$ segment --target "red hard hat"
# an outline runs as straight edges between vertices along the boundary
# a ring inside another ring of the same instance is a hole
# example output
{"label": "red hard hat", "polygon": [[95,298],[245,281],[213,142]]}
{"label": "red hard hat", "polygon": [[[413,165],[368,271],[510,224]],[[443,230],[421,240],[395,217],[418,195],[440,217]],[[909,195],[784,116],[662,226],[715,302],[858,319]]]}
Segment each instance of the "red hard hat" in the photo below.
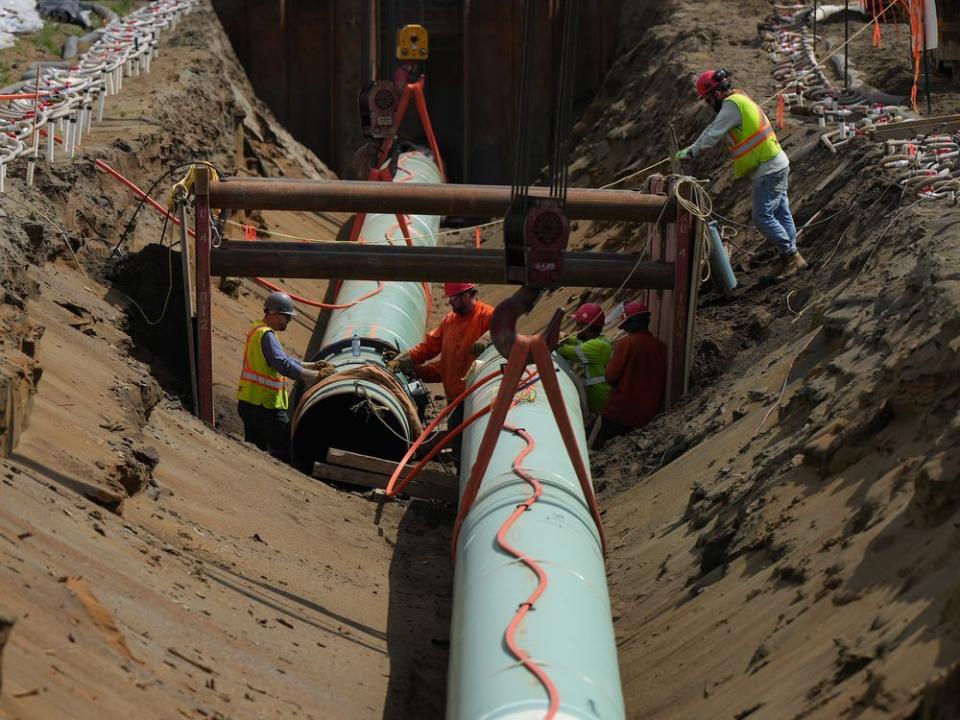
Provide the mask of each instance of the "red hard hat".
{"label": "red hard hat", "polygon": [[569,317],[579,323],[583,323],[589,326],[594,326],[602,328],[605,322],[605,315],[601,305],[594,303],[584,303]]}
{"label": "red hard hat", "polygon": [[629,318],[644,314],[649,314],[649,309],[645,304],[638,301],[630,301],[624,304],[624,311],[622,319],[620,323],[621,327]]}
{"label": "red hard hat", "polygon": [[473,283],[449,283],[444,283],[444,295],[446,298],[450,298],[461,293],[471,290],[475,290],[477,286]]}
{"label": "red hard hat", "polygon": [[696,89],[699,97],[703,98],[712,92],[719,89],[723,89],[725,85],[729,88],[729,72],[724,69],[712,69],[704,72],[699,76],[696,82]]}

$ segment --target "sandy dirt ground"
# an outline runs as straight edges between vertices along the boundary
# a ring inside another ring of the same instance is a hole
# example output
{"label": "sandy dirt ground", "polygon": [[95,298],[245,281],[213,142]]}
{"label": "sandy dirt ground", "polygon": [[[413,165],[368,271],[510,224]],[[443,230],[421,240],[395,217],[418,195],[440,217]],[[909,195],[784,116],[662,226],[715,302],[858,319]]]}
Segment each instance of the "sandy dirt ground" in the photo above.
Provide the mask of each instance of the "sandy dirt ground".
{"label": "sandy dirt ground", "polygon": [[[320,177],[327,170],[279,128],[252,95],[208,9],[168,37],[152,74],[117,98],[77,161],[42,171],[38,193],[16,182],[0,204],[4,329],[21,350],[3,350],[26,379],[38,360],[41,374],[30,420],[13,457],[0,466],[0,616],[18,618],[4,652],[0,716],[16,718],[91,717],[442,717],[450,599],[449,509],[418,502],[384,504],[314,482],[240,442],[232,397],[242,337],[266,292],[249,282],[214,296],[217,433],[183,411],[184,392],[129,304],[134,295],[153,319],[162,307],[165,249],[136,253],[160,238],[160,219],[142,213],[130,237],[131,258],[154,258],[148,284],[104,264],[134,209],[128,191],[92,169],[91,158],[101,157],[141,184],[200,154],[241,173]],[[643,428],[590,457],[610,543],[608,567],[628,715],[632,718],[950,718],[960,716],[960,576],[955,559],[960,539],[960,284],[960,233],[955,206],[915,204],[875,168],[880,151],[864,142],[834,156],[820,144],[814,127],[792,117],[780,136],[792,162],[791,202],[799,224],[822,212],[799,243],[811,269],[781,284],[762,279],[774,254],[753,229],[739,228],[732,257],[742,288],[729,300],[702,286],[690,396]],[[654,164],[667,154],[666,126],[672,121],[683,143],[694,139],[711,115],[693,96],[692,81],[703,67],[725,66],[754,98],[768,98],[776,90],[755,30],[773,8],[767,1],[721,2],[626,0],[619,58],[596,99],[579,117],[571,176],[575,184],[594,187]],[[876,51],[865,32],[850,49],[856,67],[879,89],[904,94],[903,51],[893,39]],[[749,224],[749,198],[719,151],[696,170],[709,184],[717,214]],[[639,250],[643,229],[620,224],[580,222],[572,237],[575,247]],[[290,235],[334,237],[340,217],[262,214],[249,222]],[[583,291],[568,287],[547,297],[524,327],[535,330],[558,305],[572,305]],[[282,337],[289,349],[302,352],[310,333],[310,316]],[[937,108],[957,107],[960,97],[937,84]],[[296,282],[290,289],[321,298],[323,284]],[[472,232],[444,237],[444,244],[470,244]],[[487,247],[502,242],[496,227],[485,232]],[[494,302],[508,291],[486,287],[483,297]],[[591,296],[614,301],[626,296],[602,291]]]}
{"label": "sandy dirt ground", "polygon": [[[955,717],[960,641],[957,610],[960,579],[956,563],[960,502],[957,481],[958,344],[956,262],[960,249],[956,209],[946,204],[917,205],[875,168],[880,151],[866,142],[831,156],[810,126],[792,118],[780,136],[791,160],[791,205],[801,225],[819,211],[829,221],[810,227],[799,243],[811,269],[786,283],[770,284],[761,279],[773,254],[754,230],[740,228],[732,258],[742,287],[732,301],[702,287],[691,396],[642,431],[623,438],[591,459],[613,546],[609,568],[626,698],[630,717],[834,718],[839,717]],[[720,4],[684,2],[631,4],[638,13],[656,8],[662,22],[637,30],[636,46],[611,73],[600,96],[581,118],[577,182],[594,185],[664,157],[664,124],[674,122],[683,143],[694,139],[711,115],[692,98],[692,79],[705,67],[725,66],[754,98],[764,99],[776,92],[755,29],[772,11],[767,2],[740,3],[738,23],[712,23]],[[852,62],[871,84],[892,94],[910,92],[902,39],[875,50],[865,32],[851,46]],[[716,212],[742,224],[749,220],[749,194],[731,182],[722,150],[696,169],[710,184]],[[628,229],[594,225],[581,229],[583,242],[596,247],[637,246]],[[938,79],[934,111],[956,109],[960,98]],[[843,25],[824,28],[835,40]]]}
{"label": "sandy dirt ground", "polygon": [[[28,424],[11,459],[3,461],[0,509],[0,616],[17,618],[3,653],[2,718],[181,717],[439,717],[442,713],[449,615],[448,510],[423,503],[382,503],[317,483],[239,441],[233,396],[243,339],[267,291],[246,281],[231,293],[215,292],[215,384],[219,430],[211,431],[183,410],[183,388],[164,368],[130,299],[137,299],[152,322],[164,306],[168,275],[167,250],[152,249],[156,264],[148,288],[110,283],[108,256],[136,206],[128,190],[91,167],[101,157],[144,188],[167,167],[198,157],[257,174],[320,177],[327,170],[274,123],[249,88],[210,10],[201,9],[164,41],[153,71],[108,104],[108,120],[94,129],[77,160],[42,170],[34,192],[14,178],[3,201],[5,290],[25,309],[16,319],[44,329],[36,356],[43,371]],[[249,218],[260,227],[293,235],[332,239],[342,218],[303,214],[275,217],[267,214]],[[126,245],[131,259],[160,237],[160,217],[143,210]],[[294,353],[303,352],[313,327],[309,310],[281,338]],[[282,285],[307,297],[323,297],[323,283],[291,282]],[[182,300],[169,305],[173,329],[182,329]],[[26,222],[40,226],[30,239],[21,228]],[[169,257],[178,274],[179,251]]]}

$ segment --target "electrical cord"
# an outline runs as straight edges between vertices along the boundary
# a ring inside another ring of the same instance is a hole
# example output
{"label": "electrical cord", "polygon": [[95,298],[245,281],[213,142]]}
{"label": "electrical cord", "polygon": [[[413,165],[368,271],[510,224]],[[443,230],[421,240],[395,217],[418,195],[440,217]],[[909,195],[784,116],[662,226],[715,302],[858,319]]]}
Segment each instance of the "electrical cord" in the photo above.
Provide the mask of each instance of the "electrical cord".
{"label": "electrical cord", "polygon": [[216,165],[211,162],[203,160],[196,160],[175,166],[169,169],[156,179],[150,187],[141,197],[136,207],[126,225],[119,239],[109,254],[108,259],[112,258],[126,242],[128,235],[132,229],[137,216],[147,200],[161,183],[172,174],[182,170],[193,165],[200,164],[205,165],[211,168],[221,177],[225,177],[225,172]]}
{"label": "electrical cord", "polygon": [[[172,246],[167,249],[168,259],[168,287],[164,302],[159,317],[155,320],[151,320],[143,309],[131,296],[127,295],[128,300],[139,312],[148,326],[154,327],[160,324],[163,320],[167,311],[172,294],[174,284],[172,262],[173,251]],[[164,216],[159,245],[164,248],[164,242],[169,216]]]}

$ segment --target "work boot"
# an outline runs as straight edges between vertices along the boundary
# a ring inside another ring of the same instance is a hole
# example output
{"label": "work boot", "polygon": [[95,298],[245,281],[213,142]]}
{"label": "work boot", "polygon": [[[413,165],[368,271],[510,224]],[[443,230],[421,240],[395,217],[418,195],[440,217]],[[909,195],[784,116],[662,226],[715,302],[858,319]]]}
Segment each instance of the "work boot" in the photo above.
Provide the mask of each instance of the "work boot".
{"label": "work boot", "polygon": [[773,264],[769,271],[763,278],[768,282],[772,282],[779,279],[786,267],[787,261],[787,255],[778,254],[776,261]]}
{"label": "work boot", "polygon": [[778,280],[784,280],[796,274],[807,266],[807,263],[798,251],[784,257],[782,261],[783,265],[780,271],[776,276]]}

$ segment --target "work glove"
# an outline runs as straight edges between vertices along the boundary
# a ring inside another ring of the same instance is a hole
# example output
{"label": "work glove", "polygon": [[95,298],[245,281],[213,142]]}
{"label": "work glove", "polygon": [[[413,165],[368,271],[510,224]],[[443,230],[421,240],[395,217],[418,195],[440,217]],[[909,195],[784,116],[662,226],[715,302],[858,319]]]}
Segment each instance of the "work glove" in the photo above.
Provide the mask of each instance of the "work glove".
{"label": "work glove", "polygon": [[301,373],[301,379],[304,384],[305,389],[311,387],[321,379],[321,373],[315,370],[304,368]]}
{"label": "work glove", "polygon": [[407,353],[403,353],[387,363],[387,367],[394,372],[401,372],[408,375],[412,375],[415,364],[414,362]]}
{"label": "work glove", "polygon": [[490,340],[484,339],[479,339],[472,343],[471,348],[471,353],[476,357],[477,357],[490,347],[491,343]]}
{"label": "work glove", "polygon": [[335,365],[326,361],[321,360],[319,361],[310,361],[301,363],[303,368],[310,370],[314,370],[318,372],[321,379],[336,373],[337,370]]}

